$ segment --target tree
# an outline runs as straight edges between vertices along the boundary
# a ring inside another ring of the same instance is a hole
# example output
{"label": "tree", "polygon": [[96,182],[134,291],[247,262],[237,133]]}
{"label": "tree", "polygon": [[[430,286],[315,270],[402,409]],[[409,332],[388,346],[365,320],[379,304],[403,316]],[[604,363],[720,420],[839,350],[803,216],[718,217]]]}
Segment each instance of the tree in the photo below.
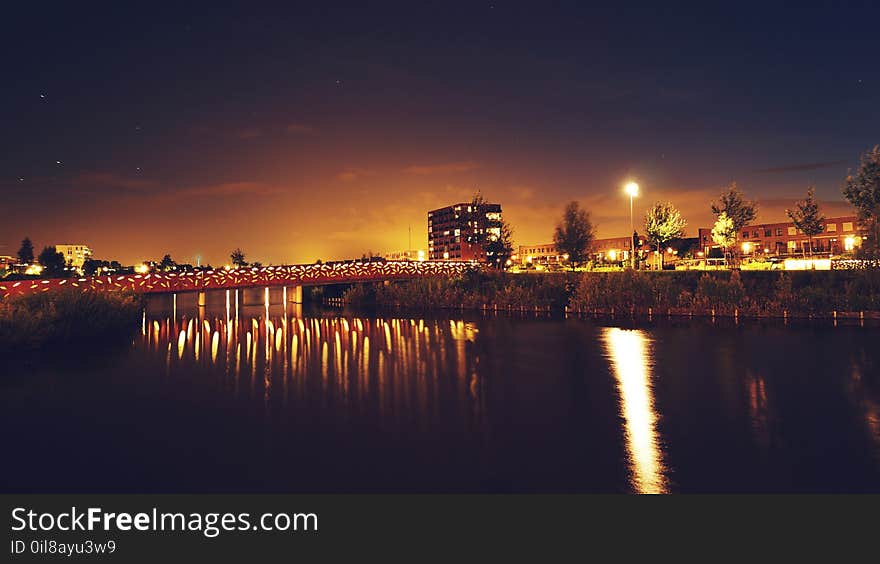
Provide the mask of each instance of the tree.
{"label": "tree", "polygon": [[27,236],[21,241],[21,246],[18,252],[19,260],[21,264],[29,264],[33,263],[34,259],[34,250],[33,245],[31,241]]}
{"label": "tree", "polygon": [[161,270],[166,272],[172,270],[176,266],[176,262],[172,258],[170,254],[165,254],[161,260],[158,265]]}
{"label": "tree", "polygon": [[245,260],[245,255],[240,248],[237,248],[231,252],[230,257],[232,263],[235,267],[242,268],[246,267],[248,264]]}
{"label": "tree", "polygon": [[499,232],[496,236],[491,237],[485,248],[488,262],[502,269],[506,268],[507,262],[513,254],[513,246],[512,241],[513,233],[508,221],[500,220]]}
{"label": "tree", "polygon": [[480,191],[476,191],[466,210],[462,210],[461,217],[463,224],[462,233],[465,241],[470,244],[482,248],[489,262],[490,245],[497,247],[496,241],[500,237],[503,224],[500,211],[492,210]]}
{"label": "tree", "polygon": [[808,237],[809,251],[810,256],[812,256],[812,238],[824,231],[824,216],[820,215],[818,203],[814,197],[815,190],[814,187],[810,187],[807,192],[806,199],[796,202],[794,210],[786,210],[787,214],[794,224],[794,226]]}
{"label": "tree", "polygon": [[863,245],[862,251],[872,256],[880,256],[880,144],[862,155],[859,168],[856,174],[848,174],[842,187],[842,192],[845,198],[856,208],[859,222],[866,231],[868,236],[867,245]]}
{"label": "tree", "polygon": [[[711,204],[712,213],[720,217],[720,213],[725,213],[729,219],[733,222],[734,234],[735,239],[741,231],[743,227],[750,224],[755,219],[757,211],[757,205],[755,201],[746,200],[744,196],[737,186],[736,182],[732,182],[729,186],[726,192],[721,194],[718,201]],[[730,246],[733,248],[734,244]]]}
{"label": "tree", "polygon": [[566,205],[563,215],[554,232],[554,243],[557,251],[567,255],[572,270],[587,257],[589,247],[594,239],[594,228],[588,211],[581,209],[577,201],[571,201]]}
{"label": "tree", "polygon": [[48,246],[43,248],[38,258],[39,263],[43,268],[44,274],[49,277],[58,277],[63,275],[66,264],[65,258],[63,254],[58,252],[54,246]]}
{"label": "tree", "polygon": [[89,276],[94,276],[98,270],[106,261],[102,261],[98,259],[86,258],[83,265],[82,269],[84,275]]}
{"label": "tree", "polygon": [[735,244],[737,231],[733,221],[725,212],[721,212],[711,232],[712,240],[723,249],[725,261],[727,257],[730,248]]}
{"label": "tree", "polygon": [[645,217],[645,232],[650,242],[656,246],[660,259],[660,266],[662,269],[663,259],[662,247],[670,241],[683,236],[686,222],[677,209],[670,203],[656,202],[653,207],[648,210]]}
{"label": "tree", "polygon": [[743,227],[749,224],[755,219],[757,211],[757,205],[755,201],[746,200],[743,194],[738,188],[736,183],[732,182],[726,191],[719,196],[719,201],[711,204],[712,213],[719,217],[721,213],[725,213],[732,222],[736,232],[740,231]]}

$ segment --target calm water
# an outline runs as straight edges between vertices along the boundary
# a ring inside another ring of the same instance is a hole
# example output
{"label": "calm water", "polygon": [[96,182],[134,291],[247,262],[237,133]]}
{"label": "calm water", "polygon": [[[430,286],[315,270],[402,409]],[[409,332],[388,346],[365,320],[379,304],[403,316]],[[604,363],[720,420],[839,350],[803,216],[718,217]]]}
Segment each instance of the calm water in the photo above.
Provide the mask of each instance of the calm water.
{"label": "calm water", "polygon": [[780,324],[642,323],[636,327],[576,319],[486,317],[404,318],[336,312],[305,314],[291,306],[265,306],[226,307],[222,299],[200,314],[195,306],[161,300],[151,303],[132,346],[107,350],[100,344],[18,370],[2,382],[4,463],[0,471],[4,491],[133,492],[451,492],[617,492],[880,491],[880,330],[829,324],[789,327]]}

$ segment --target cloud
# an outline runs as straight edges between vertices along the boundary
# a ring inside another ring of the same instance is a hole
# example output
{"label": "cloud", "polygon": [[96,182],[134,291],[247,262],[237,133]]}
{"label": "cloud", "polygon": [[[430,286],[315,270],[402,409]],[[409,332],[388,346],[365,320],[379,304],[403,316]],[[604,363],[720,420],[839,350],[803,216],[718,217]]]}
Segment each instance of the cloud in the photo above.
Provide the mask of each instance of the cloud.
{"label": "cloud", "polygon": [[427,165],[414,165],[404,168],[402,172],[418,175],[427,175],[465,172],[477,169],[478,165],[472,161],[457,162]]}
{"label": "cloud", "polygon": [[784,173],[806,171],[832,168],[846,164],[846,161],[842,160],[834,161],[808,163],[766,168],[754,170],[754,172],[758,174],[780,174]]}
{"label": "cloud", "polygon": [[240,139],[247,140],[254,139],[262,136],[263,132],[260,128],[253,127],[242,130],[237,134]]}
{"label": "cloud", "polygon": [[314,127],[301,123],[293,122],[288,124],[286,128],[287,132],[292,133],[306,133],[304,134],[312,133],[316,130]]}
{"label": "cloud", "polygon": [[240,181],[238,182],[230,182],[206,185],[198,185],[164,193],[163,196],[174,198],[205,197],[222,197],[244,195],[271,195],[283,192],[279,187],[260,182],[252,181]]}
{"label": "cloud", "polygon": [[360,168],[348,168],[335,175],[337,179],[346,182],[350,182],[365,177],[374,175],[375,171],[370,169]]}
{"label": "cloud", "polygon": [[[802,196],[797,198],[781,198],[763,199],[759,201],[757,217],[755,223],[762,223],[785,222],[789,221],[785,210],[794,208],[797,201],[802,199]],[[842,200],[818,200],[819,208],[821,214],[827,217],[834,217],[855,215],[856,211],[849,203]]]}
{"label": "cloud", "polygon": [[[96,188],[112,188],[118,193],[146,193],[156,189],[160,186],[156,181],[145,178],[127,177],[110,172],[86,171],[73,178],[72,183],[79,192],[88,192],[97,191]],[[102,190],[102,194],[107,192]]]}
{"label": "cloud", "polygon": [[179,199],[199,197],[228,197],[242,195],[269,195],[282,193],[281,187],[257,181],[240,181],[178,187],[170,186],[152,179],[127,177],[108,172],[88,172],[78,175],[72,183],[80,193],[93,193],[107,194],[106,188],[112,188],[115,195],[162,202]]}

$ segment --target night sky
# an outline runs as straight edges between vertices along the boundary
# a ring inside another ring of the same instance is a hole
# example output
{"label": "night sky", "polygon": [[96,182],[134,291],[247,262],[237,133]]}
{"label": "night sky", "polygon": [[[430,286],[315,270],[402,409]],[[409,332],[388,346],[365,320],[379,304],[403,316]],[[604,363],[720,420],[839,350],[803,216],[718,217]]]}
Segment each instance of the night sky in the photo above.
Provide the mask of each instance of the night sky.
{"label": "night sky", "polygon": [[179,261],[224,264],[233,247],[242,246],[248,259],[271,263],[308,262],[407,249],[410,225],[414,248],[426,248],[426,210],[469,199],[476,189],[503,205],[517,244],[548,242],[565,201],[576,199],[593,212],[600,237],[627,234],[630,208],[621,187],[630,178],[642,184],[636,215],[657,200],[671,200],[688,217],[690,234],[711,222],[709,200],[733,180],[760,205],[759,221],[784,220],[784,208],[814,184],[828,214],[848,212],[839,190],[847,169],[856,168],[860,154],[880,141],[880,5],[871,2],[765,6],[731,1],[724,6],[664,2],[623,8],[610,3],[497,3],[321,3],[229,10],[210,5],[157,8],[151,3],[84,9],[77,3],[40,3],[28,14],[6,8],[0,21],[2,74],[0,128],[1,254],[14,254],[25,234],[37,245],[86,242],[98,257],[132,263],[170,253]]}

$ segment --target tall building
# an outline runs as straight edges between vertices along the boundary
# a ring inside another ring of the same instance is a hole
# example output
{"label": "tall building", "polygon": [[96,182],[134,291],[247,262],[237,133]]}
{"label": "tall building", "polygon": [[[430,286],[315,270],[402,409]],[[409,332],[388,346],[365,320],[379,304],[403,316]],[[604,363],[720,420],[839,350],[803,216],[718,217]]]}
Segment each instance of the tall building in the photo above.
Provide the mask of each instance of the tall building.
{"label": "tall building", "polygon": [[[797,255],[809,253],[809,238],[797,229],[792,222],[757,224],[743,227],[737,235],[737,246],[744,255],[760,254],[775,255]],[[813,253],[839,254],[852,251],[861,246],[864,235],[855,216],[825,218],[823,232],[812,238]],[[711,228],[700,228],[698,231],[700,251],[708,255],[711,249],[719,247],[712,241]]]}
{"label": "tall building", "polygon": [[92,251],[87,245],[79,244],[56,244],[55,247],[56,251],[64,256],[66,264],[75,268],[80,269],[82,268],[86,260],[92,257]]}
{"label": "tall building", "polygon": [[434,260],[485,260],[485,250],[475,241],[483,235],[500,237],[500,224],[502,217],[501,204],[489,203],[482,204],[478,213],[473,209],[471,203],[459,203],[428,212],[428,258]]}

